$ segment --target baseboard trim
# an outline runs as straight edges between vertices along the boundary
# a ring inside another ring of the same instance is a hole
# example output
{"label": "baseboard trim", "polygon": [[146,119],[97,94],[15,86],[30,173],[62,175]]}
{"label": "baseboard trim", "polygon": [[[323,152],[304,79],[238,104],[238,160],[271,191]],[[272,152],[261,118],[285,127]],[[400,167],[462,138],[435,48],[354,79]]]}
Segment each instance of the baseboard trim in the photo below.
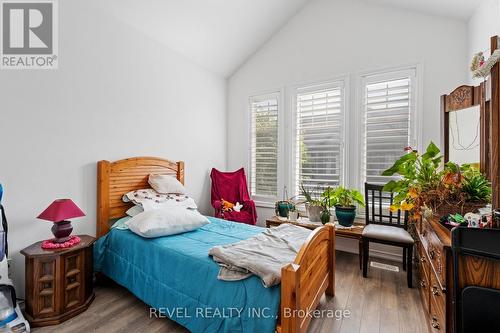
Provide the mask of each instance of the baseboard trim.
{"label": "baseboard trim", "polygon": [[[370,249],[370,257],[373,258],[385,259],[386,260],[398,262],[402,262],[402,254],[398,254],[385,251],[383,251],[375,249]],[[337,250],[350,253],[358,254],[358,251],[354,247],[341,245],[340,244],[336,244],[336,250]]]}

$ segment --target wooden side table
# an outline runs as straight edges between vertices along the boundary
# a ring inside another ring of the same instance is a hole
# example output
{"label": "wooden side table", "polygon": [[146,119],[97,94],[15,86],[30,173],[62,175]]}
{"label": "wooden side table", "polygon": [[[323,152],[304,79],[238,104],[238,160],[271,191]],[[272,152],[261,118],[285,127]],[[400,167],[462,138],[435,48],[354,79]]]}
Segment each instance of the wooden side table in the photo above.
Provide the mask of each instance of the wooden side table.
{"label": "wooden side table", "polygon": [[21,251],[25,258],[25,278],[26,316],[32,327],[58,324],[86,310],[94,299],[93,284],[93,244],[96,238],[86,235],[79,235],[81,242],[74,247],[56,250],[45,250],[41,248],[41,242],[35,243]]}
{"label": "wooden side table", "polygon": [[[347,238],[354,239],[358,240],[358,246],[359,266],[362,270],[362,253],[363,245],[362,234],[364,226],[364,219],[357,219],[354,223],[354,228],[347,229],[341,228],[336,228],[335,233],[337,237],[342,237]],[[266,220],[266,227],[277,226],[284,223],[288,223],[303,227],[308,229],[313,230],[322,225],[318,224],[306,223],[299,222],[295,222],[284,220],[279,219],[276,215],[271,218]]]}

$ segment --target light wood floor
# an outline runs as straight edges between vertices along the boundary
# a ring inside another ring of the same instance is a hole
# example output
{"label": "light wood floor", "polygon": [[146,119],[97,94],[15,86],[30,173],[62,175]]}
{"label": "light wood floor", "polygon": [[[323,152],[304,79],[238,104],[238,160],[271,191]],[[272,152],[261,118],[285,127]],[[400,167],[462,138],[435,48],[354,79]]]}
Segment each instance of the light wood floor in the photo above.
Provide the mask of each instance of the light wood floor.
{"label": "light wood floor", "polygon": [[[314,319],[311,323],[309,332],[318,333],[342,333],[371,332],[389,333],[393,332],[418,333],[428,333],[423,310],[419,297],[417,288],[408,289],[406,285],[406,272],[402,271],[401,264],[399,273],[370,267],[367,280],[363,278],[359,269],[357,256],[343,252],[337,252],[336,285],[336,297],[328,299],[324,298],[320,305],[319,309],[349,310],[351,314],[349,318],[338,320],[331,318]],[[167,319],[155,319],[149,317],[149,307],[123,288],[118,286],[96,287],[96,299],[87,311],[59,325],[33,329],[33,333],[76,333],[99,332],[113,333],[118,332],[137,332],[146,333],[153,332],[183,333],[189,331],[174,322]],[[373,259],[378,262],[391,263],[378,259]]]}

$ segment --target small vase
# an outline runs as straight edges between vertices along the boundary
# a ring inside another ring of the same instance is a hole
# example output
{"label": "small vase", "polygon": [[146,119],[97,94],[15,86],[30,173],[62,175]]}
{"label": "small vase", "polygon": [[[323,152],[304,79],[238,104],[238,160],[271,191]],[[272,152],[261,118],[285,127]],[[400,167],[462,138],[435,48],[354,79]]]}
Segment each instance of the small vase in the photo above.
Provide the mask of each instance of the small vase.
{"label": "small vase", "polygon": [[356,216],[356,208],[355,206],[347,207],[336,206],[335,209],[336,216],[338,220],[340,225],[347,227],[351,227],[352,226]]}
{"label": "small vase", "polygon": [[321,219],[322,224],[325,224],[329,222],[330,220],[331,214],[329,210],[328,209],[324,209],[321,213],[320,219]]}

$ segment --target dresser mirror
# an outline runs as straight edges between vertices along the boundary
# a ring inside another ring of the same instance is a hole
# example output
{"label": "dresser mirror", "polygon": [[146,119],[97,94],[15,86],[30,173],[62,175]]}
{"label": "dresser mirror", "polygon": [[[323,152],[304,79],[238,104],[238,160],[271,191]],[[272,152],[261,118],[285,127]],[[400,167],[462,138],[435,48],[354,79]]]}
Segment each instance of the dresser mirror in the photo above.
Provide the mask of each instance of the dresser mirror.
{"label": "dresser mirror", "polygon": [[480,168],[480,117],[480,106],[474,106],[472,107],[450,112],[449,113],[448,140],[448,160],[461,164],[470,164]]}
{"label": "dresser mirror", "polygon": [[449,94],[441,96],[441,107],[444,118],[444,158],[445,162],[452,161],[461,164],[470,164],[476,166],[490,179],[490,164],[488,163],[490,151],[490,134],[489,113],[486,111],[488,102],[485,100],[487,84],[483,83],[477,86],[470,86],[464,85],[457,88]]}

